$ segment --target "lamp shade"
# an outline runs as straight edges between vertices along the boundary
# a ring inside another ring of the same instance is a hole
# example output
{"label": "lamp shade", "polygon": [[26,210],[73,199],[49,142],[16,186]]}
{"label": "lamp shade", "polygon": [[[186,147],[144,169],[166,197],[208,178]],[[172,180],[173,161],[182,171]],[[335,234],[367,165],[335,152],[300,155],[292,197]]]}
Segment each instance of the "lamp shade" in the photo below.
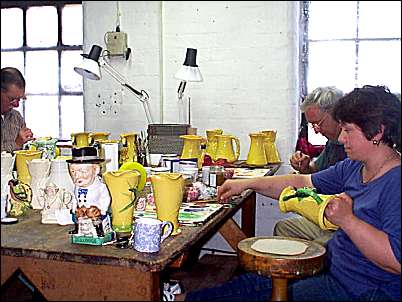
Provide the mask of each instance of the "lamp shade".
{"label": "lamp shade", "polygon": [[185,81],[192,82],[202,82],[203,78],[201,73],[196,62],[197,49],[189,48],[187,48],[185,61],[184,62],[177,73],[175,74],[175,78]]}
{"label": "lamp shade", "polygon": [[84,59],[79,66],[75,67],[74,68],[75,71],[84,77],[87,78],[94,80],[99,80],[101,77],[99,65],[98,61],[102,51],[101,47],[97,45],[93,45],[91,49],[89,54],[83,54],[81,55],[85,58]]}

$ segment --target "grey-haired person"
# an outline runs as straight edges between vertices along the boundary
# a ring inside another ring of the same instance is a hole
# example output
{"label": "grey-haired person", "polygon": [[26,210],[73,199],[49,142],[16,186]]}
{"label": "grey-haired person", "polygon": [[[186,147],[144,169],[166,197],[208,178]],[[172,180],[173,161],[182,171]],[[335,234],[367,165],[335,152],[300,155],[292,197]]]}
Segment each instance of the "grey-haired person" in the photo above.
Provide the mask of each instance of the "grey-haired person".
{"label": "grey-haired person", "polygon": [[[343,145],[338,139],[341,129],[340,124],[333,118],[331,114],[339,100],[343,97],[344,93],[339,89],[333,86],[323,86],[315,89],[308,95],[300,106],[301,111],[304,112],[307,121],[312,127],[316,133],[320,133],[328,139],[328,140],[321,154],[315,159],[310,158],[310,156],[297,151],[291,156],[290,161],[291,166],[301,174],[310,174],[325,169],[346,158],[347,157]],[[274,236],[281,236],[305,239],[314,241],[324,246],[334,233],[330,230],[322,230],[320,227],[303,217],[293,217],[279,221],[275,224],[273,232]]]}
{"label": "grey-haired person", "polygon": [[30,128],[26,127],[24,119],[18,110],[14,109],[18,107],[21,99],[25,100],[25,80],[21,72],[17,69],[13,67],[6,67],[1,69],[1,151],[5,151],[10,152],[21,149],[25,143],[33,139],[33,134]]}

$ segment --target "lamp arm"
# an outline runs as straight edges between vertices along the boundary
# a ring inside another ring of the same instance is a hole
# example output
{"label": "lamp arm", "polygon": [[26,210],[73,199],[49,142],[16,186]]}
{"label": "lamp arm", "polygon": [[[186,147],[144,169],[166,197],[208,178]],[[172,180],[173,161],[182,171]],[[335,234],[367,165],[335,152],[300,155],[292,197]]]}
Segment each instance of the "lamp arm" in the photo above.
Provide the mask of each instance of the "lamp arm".
{"label": "lamp arm", "polygon": [[183,98],[183,94],[186,86],[186,81],[182,80],[179,85],[177,93],[178,93],[178,98],[181,100]]}
{"label": "lamp arm", "polygon": [[152,115],[150,110],[149,103],[149,96],[145,90],[138,91],[133,87],[129,84],[127,82],[124,77],[113,68],[106,60],[103,56],[99,59],[99,65],[104,68],[104,70],[123,86],[125,87],[131,92],[135,95],[142,104],[145,112],[148,123],[154,123]]}

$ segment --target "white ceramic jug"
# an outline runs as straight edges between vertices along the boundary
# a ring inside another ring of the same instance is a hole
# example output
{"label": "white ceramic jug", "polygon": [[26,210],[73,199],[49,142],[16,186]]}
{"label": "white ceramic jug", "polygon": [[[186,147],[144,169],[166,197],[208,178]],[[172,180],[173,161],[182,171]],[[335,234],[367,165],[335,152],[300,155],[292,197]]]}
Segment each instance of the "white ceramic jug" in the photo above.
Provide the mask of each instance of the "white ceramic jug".
{"label": "white ceramic jug", "polygon": [[32,200],[31,205],[33,209],[42,209],[42,205],[39,202],[38,198],[40,193],[40,189],[45,188],[47,180],[48,180],[50,172],[51,163],[49,159],[34,159],[31,161],[27,161],[29,172],[31,176],[31,186],[33,197],[32,195]]}
{"label": "white ceramic jug", "polygon": [[15,159],[15,155],[10,154],[12,153],[2,152],[1,155],[1,195],[7,195],[8,189],[8,181],[13,178],[12,175]]}
{"label": "white ceramic jug", "polygon": [[51,165],[49,178],[49,182],[56,184],[58,188],[63,188],[69,192],[74,195],[74,185],[70,176],[68,169],[68,165],[65,159],[56,158],[51,161]]}

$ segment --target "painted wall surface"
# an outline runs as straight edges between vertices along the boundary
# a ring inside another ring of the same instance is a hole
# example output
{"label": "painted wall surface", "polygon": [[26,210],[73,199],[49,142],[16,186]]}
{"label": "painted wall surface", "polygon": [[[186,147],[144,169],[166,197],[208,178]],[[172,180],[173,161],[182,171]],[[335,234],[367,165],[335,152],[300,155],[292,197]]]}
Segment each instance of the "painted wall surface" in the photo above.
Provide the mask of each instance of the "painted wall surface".
{"label": "painted wall surface", "polygon": [[[198,134],[205,135],[205,129],[220,128],[226,133],[236,135],[241,141],[240,159],[246,159],[250,142],[249,133],[270,129],[277,129],[277,147],[284,164],[279,173],[289,172],[288,159],[293,152],[296,143],[299,121],[298,101],[299,97],[299,72],[298,68],[299,40],[298,28],[299,16],[299,2],[292,1],[119,1],[121,30],[128,34],[128,45],[133,51],[128,61],[121,57],[113,57],[109,62],[138,90],[145,89],[150,97],[152,112],[156,123],[179,123],[177,92],[179,81],[173,77],[185,60],[186,48],[198,49],[197,63],[205,81],[187,83],[185,97],[191,97],[191,125],[198,129]],[[110,131],[112,138],[118,138],[120,133],[131,131],[136,132],[147,129],[147,123],[141,103],[107,74],[103,73],[104,78],[99,81],[84,80],[85,115],[85,131]],[[117,17],[117,1],[83,1],[84,13],[84,49],[87,53],[93,43],[105,47],[104,34],[115,29]],[[269,208],[270,200],[260,196],[257,220],[258,233],[265,233],[260,224],[265,225],[261,207]],[[272,227],[267,227],[267,235]]]}

